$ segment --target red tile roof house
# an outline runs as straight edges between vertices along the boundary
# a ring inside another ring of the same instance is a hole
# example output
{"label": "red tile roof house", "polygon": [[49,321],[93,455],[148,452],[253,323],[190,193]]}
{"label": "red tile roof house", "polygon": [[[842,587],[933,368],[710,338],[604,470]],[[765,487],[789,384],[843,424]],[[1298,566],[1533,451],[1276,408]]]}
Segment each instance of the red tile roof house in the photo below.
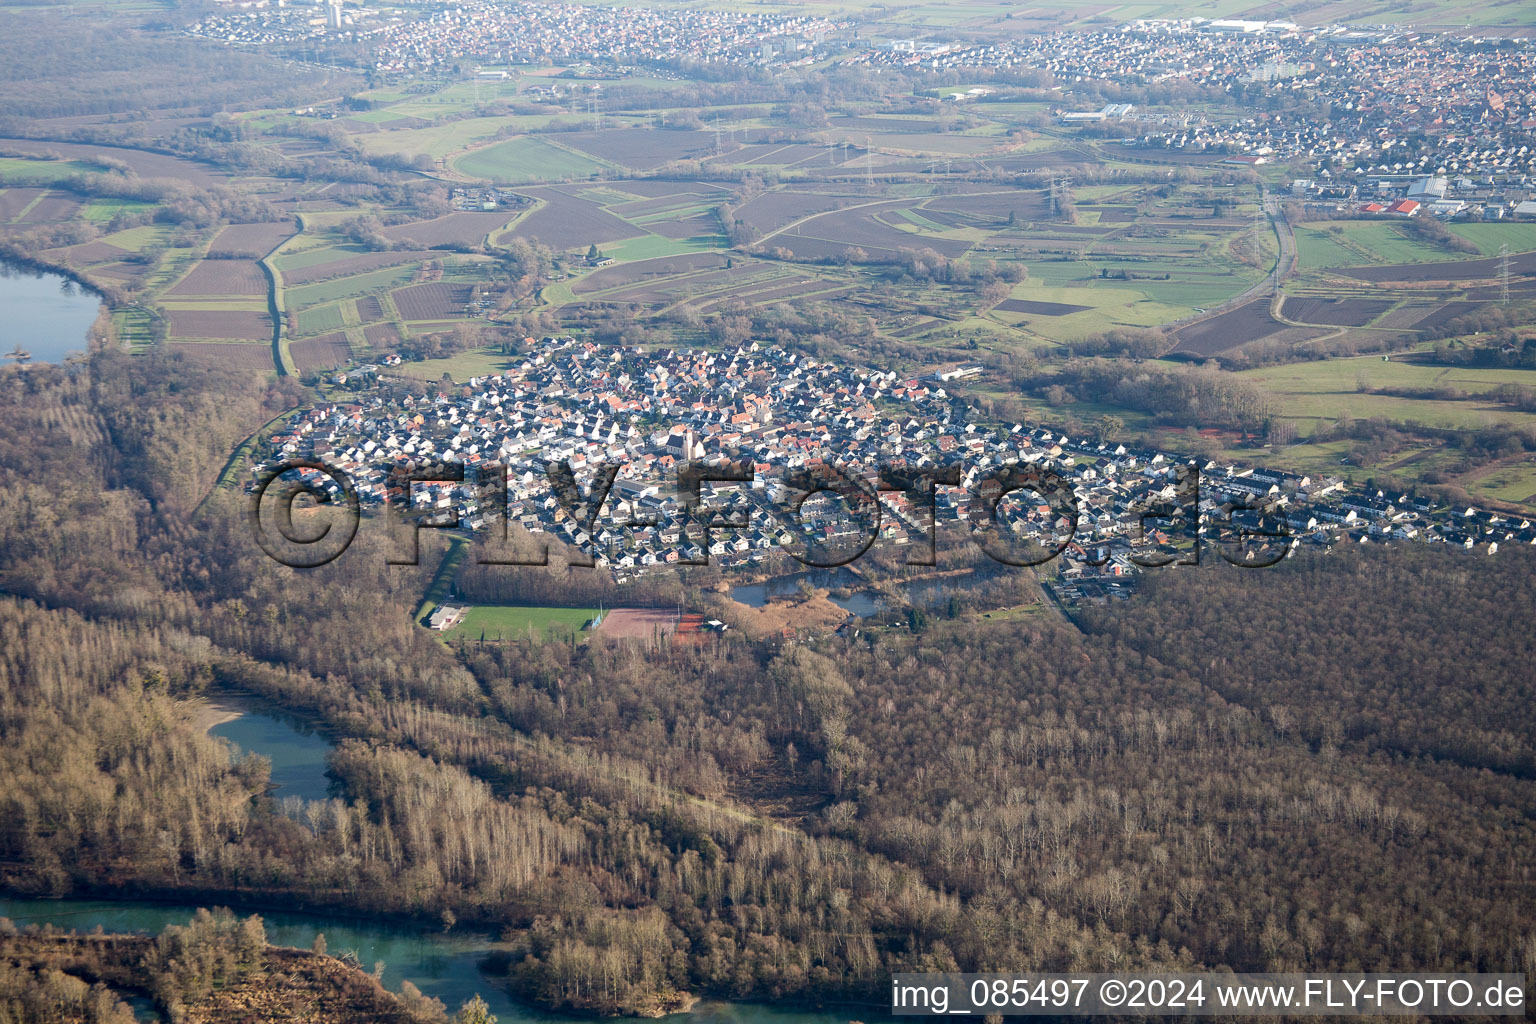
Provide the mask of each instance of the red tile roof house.
{"label": "red tile roof house", "polygon": [[1414,216],[1419,210],[1421,205],[1418,201],[1407,199],[1401,199],[1387,206],[1387,212],[1398,216],[1407,217]]}

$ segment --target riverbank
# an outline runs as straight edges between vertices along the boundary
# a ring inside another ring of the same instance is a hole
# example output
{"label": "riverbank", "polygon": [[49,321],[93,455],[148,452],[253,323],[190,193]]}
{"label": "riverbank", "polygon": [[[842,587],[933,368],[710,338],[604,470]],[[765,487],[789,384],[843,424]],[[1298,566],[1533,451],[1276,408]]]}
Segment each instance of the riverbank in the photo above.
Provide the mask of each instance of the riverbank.
{"label": "riverbank", "polygon": [[239,718],[247,713],[248,709],[237,705],[232,699],[220,697],[198,697],[178,703],[178,708],[184,715],[188,725],[196,732],[206,734],[218,726]]}
{"label": "riverbank", "polygon": [[25,357],[16,359],[17,364],[61,364],[75,354],[87,354],[111,337],[110,318],[111,297],[71,268],[22,254],[13,254],[9,247],[0,246],[0,309],[5,309],[7,346],[12,343]]}
{"label": "riverbank", "polygon": [[60,974],[87,977],[107,987],[113,1020],[140,1007],[151,1020],[177,1019],[192,1024],[240,1019],[289,1020],[312,1024],[350,1024],[362,1020],[387,1024],[412,1024],[418,1020],[419,1003],[390,992],[356,965],[314,952],[261,945],[261,933],[245,931],[233,918],[205,918],[194,926],[193,938],[203,948],[216,948],[233,967],[206,988],[184,970],[171,975],[161,970],[155,939],[146,936],[25,934],[0,935],[0,956],[11,968],[10,982],[27,988],[33,1008],[43,1005],[67,1020],[69,999],[54,980]]}
{"label": "riverbank", "polygon": [[79,271],[66,263],[51,261],[15,248],[13,245],[3,244],[0,248],[0,264],[9,263],[20,269],[27,270],[39,274],[52,274],[66,278],[83,290],[92,294],[101,302],[102,306],[110,310],[111,297],[104,291],[101,284],[86,277]]}
{"label": "riverbank", "polygon": [[[317,934],[324,934],[330,957],[353,955],[366,970],[383,961],[382,983],[393,993],[407,980],[427,996],[442,1000],[450,1012],[478,994],[503,1024],[591,1024],[596,1015],[549,1010],[527,1001],[503,978],[482,973],[481,964],[511,949],[483,932],[454,930],[445,934],[439,925],[381,915],[371,917],[296,909],[291,901],[284,908],[267,901],[189,898],[184,892],[180,901],[163,901],[148,897],[123,898],[120,892],[97,898],[52,899],[0,895],[0,914],[21,926],[34,923],[85,934],[100,925],[107,934],[157,934],[170,924],[185,925],[200,907],[230,906],[237,915],[262,914],[269,946],[291,950],[310,950]],[[883,1005],[850,1001],[820,1004],[737,1002],[688,994],[661,1018],[684,1024],[848,1024],[851,1019],[869,1020],[884,1017]]]}

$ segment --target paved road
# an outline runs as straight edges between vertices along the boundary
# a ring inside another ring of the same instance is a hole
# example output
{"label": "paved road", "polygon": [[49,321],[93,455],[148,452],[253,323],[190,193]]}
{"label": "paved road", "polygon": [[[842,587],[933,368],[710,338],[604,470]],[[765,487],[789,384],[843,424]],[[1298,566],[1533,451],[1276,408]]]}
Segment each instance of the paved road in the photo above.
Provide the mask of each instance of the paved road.
{"label": "paved road", "polygon": [[1264,210],[1276,233],[1279,245],[1279,253],[1275,267],[1268,279],[1270,286],[1277,291],[1281,283],[1294,272],[1297,260],[1297,251],[1294,231],[1280,206],[1279,200],[1273,197],[1266,188],[1261,196]]}

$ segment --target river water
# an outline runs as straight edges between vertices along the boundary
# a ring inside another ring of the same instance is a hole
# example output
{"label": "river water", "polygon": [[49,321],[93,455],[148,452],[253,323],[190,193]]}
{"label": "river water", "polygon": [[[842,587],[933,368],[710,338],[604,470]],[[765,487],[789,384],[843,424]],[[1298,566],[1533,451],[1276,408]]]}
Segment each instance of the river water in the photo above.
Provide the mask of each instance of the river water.
{"label": "river water", "polygon": [[[354,951],[364,970],[371,972],[378,961],[384,961],[383,984],[398,993],[402,981],[410,981],[425,994],[443,1001],[450,1015],[476,994],[484,999],[501,1024],[592,1024],[592,1019],[551,1013],[518,1001],[479,971],[479,961],[499,947],[490,937],[472,932],[452,933],[321,915],[257,911],[263,919],[269,944],[309,949],[320,932],[325,936],[328,954],[335,956]],[[158,933],[170,924],[186,924],[200,905],[118,900],[0,898],[0,915],[20,926],[35,923],[86,932],[100,925],[109,933]],[[848,1024],[850,1015],[756,1004],[702,1001],[689,1013],[665,1018],[676,1024]],[[868,1020],[866,1011],[856,1014]]]}
{"label": "river water", "polygon": [[5,260],[0,260],[0,362],[12,362],[6,356],[18,348],[31,354],[31,362],[62,362],[70,353],[87,351],[87,333],[100,311],[100,297],[60,274],[39,271]]}
{"label": "river water", "polygon": [[[551,1013],[518,1001],[479,971],[479,962],[500,946],[492,937],[471,930],[443,932],[439,929],[382,923],[336,915],[256,911],[263,919],[270,944],[309,949],[318,933],[324,933],[329,955],[353,951],[366,972],[382,960],[384,985],[397,993],[402,981],[409,981],[427,995],[442,1000],[450,1014],[478,993],[503,1024],[591,1024],[591,1019]],[[242,714],[211,729],[209,734],[228,739],[241,750],[261,754],[272,761],[273,798],[325,799],[329,785],[324,757],[331,744],[301,721],[263,704],[235,704]],[[100,925],[107,932],[158,933],[170,924],[186,924],[200,905],[127,900],[0,898],[0,915],[20,925],[45,923],[84,932]],[[740,1003],[704,1001],[686,1015],[675,1015],[675,1024],[848,1024],[850,1015]]]}

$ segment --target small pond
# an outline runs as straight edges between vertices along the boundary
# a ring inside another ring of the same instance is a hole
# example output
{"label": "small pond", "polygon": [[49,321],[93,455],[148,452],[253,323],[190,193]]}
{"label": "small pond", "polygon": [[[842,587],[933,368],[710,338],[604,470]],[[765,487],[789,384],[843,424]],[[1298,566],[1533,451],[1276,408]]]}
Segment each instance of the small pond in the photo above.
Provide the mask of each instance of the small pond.
{"label": "small pond", "polygon": [[71,353],[84,353],[87,349],[87,335],[101,308],[100,297],[64,275],[34,269],[11,261],[0,259],[0,362],[16,361],[10,354],[19,350],[29,355],[31,362],[60,363]]}

